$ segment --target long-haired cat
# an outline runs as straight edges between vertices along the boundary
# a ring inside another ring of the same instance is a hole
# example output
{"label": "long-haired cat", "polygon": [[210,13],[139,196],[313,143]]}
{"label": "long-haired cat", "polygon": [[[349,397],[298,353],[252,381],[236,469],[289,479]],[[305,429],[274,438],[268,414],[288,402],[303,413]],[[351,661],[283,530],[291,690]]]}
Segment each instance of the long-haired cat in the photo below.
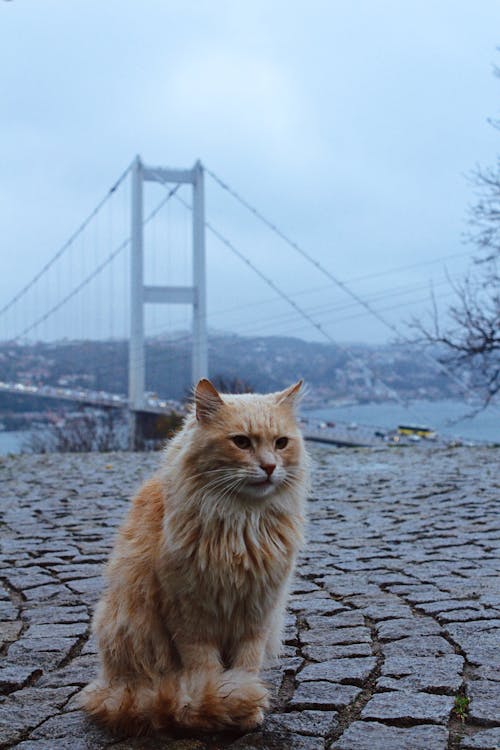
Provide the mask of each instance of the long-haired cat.
{"label": "long-haired cat", "polygon": [[269,695],[258,675],[265,656],[275,657],[280,649],[282,615],[286,602],[288,583],[302,539],[308,475],[304,443],[294,415],[294,404],[302,382],[274,394],[220,395],[211,383],[204,379],[196,387],[193,407],[180,433],[169,443],[161,470],[137,494],[118,536],[107,569],[107,586],[96,610],[93,627],[98,640],[101,660],[101,675],[83,691],[82,702],[86,710],[109,727],[135,733],[177,727],[210,730],[232,727],[248,729],[261,724]]}

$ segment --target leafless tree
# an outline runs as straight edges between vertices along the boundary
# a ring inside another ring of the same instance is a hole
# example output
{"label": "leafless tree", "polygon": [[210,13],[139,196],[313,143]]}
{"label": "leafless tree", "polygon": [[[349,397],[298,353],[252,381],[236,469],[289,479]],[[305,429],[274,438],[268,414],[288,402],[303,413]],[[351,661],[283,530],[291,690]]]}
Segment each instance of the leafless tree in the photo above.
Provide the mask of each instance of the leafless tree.
{"label": "leafless tree", "polygon": [[[441,321],[434,303],[431,326],[427,326],[420,321],[413,324],[423,339],[441,347],[441,361],[450,368],[465,375],[470,388],[480,396],[485,407],[500,393],[500,163],[500,156],[495,166],[486,168],[477,167],[470,176],[476,199],[469,211],[469,229],[466,239],[477,247],[472,268],[467,277],[455,287],[455,301],[448,310],[449,321],[445,326]],[[491,121],[492,126],[500,131],[500,121]],[[500,69],[496,68],[495,75],[500,76]]]}
{"label": "leafless tree", "polygon": [[212,377],[212,381],[215,387],[222,393],[241,394],[254,392],[253,386],[246,381],[237,377],[228,376],[223,374],[218,374]]}
{"label": "leafless tree", "polygon": [[110,409],[101,414],[84,410],[78,414],[59,422],[32,428],[24,446],[24,450],[31,453],[70,452],[87,452],[91,451],[106,452],[126,449],[127,443],[126,423],[122,413],[115,409]]}

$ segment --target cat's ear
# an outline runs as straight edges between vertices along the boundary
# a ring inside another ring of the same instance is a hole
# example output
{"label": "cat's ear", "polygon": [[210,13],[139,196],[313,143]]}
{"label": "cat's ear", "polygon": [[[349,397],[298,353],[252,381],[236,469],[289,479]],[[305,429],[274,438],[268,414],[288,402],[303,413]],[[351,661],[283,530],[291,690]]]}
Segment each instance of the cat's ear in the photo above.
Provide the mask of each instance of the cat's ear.
{"label": "cat's ear", "polygon": [[223,403],[218,392],[211,382],[207,379],[201,379],[198,383],[195,389],[195,397],[196,417],[199,422],[207,422],[218,410]]}
{"label": "cat's ear", "polygon": [[298,400],[303,383],[302,379],[296,383],[283,391],[277,394],[277,405],[285,404],[294,405]]}

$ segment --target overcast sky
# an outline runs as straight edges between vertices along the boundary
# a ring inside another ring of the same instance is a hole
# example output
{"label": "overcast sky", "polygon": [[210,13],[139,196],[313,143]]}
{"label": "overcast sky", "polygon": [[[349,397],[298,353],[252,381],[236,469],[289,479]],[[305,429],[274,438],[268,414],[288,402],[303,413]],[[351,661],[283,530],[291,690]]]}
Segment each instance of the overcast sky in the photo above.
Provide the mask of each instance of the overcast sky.
{"label": "overcast sky", "polygon": [[[499,135],[486,121],[499,114],[500,80],[492,75],[499,58],[500,5],[497,0],[308,0],[194,1],[186,0],[17,0],[0,3],[1,106],[0,129],[0,200],[2,217],[0,307],[31,279],[98,202],[137,152],[147,163],[185,167],[202,160],[352,289],[379,307],[397,325],[429,308],[428,296],[431,280],[443,307],[451,299],[446,274],[454,278],[467,269],[469,248],[463,244],[467,207],[474,198],[465,176],[476,165],[494,163]],[[249,218],[207,177],[207,218],[270,278],[322,322],[331,337],[340,341],[386,341],[394,336],[293,252]],[[254,333],[283,333],[319,339],[317,331],[287,309],[268,287],[214,238],[208,238],[209,323],[212,328]],[[43,312],[44,292],[26,302],[26,320]],[[115,311],[121,310],[119,282],[114,283]],[[182,328],[184,320],[171,315],[169,325]],[[161,317],[150,331],[161,334]],[[75,278],[82,272],[72,265]]]}

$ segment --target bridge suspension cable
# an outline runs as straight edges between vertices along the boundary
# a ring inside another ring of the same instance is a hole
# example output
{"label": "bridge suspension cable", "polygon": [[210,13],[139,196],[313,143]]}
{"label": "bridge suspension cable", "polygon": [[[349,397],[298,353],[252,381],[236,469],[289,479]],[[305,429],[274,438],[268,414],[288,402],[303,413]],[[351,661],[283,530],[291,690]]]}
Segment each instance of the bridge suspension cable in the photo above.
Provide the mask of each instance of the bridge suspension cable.
{"label": "bridge suspension cable", "polygon": [[[369,312],[374,317],[406,344],[414,345],[413,341],[401,333],[396,325],[391,322],[369,303],[333,274],[326,267],[294,241],[273,222],[254,206],[247,201],[233,188],[205,165],[204,170],[217,184],[272,231],[276,235],[333,283]],[[442,372],[448,376],[466,395],[471,396],[475,395],[468,385],[448,367],[437,359],[424,348],[421,354]]]}
{"label": "bridge suspension cable", "polygon": [[[13,338],[20,339],[27,335],[39,325],[44,322],[59,310],[87,286],[129,245],[131,240],[130,236],[125,239],[100,263],[80,282],[67,294],[41,316],[25,327]],[[63,254],[77,237],[96,215],[101,208],[123,180],[130,170],[129,166],[98,206],[80,226],[80,227],[65,244],[44,267],[30,282],[1,312],[5,311],[21,298]],[[164,206],[175,194],[181,185],[177,184],[162,198],[143,221],[143,227],[151,222]]]}
{"label": "bridge suspension cable", "polygon": [[52,257],[28,283],[6,304],[0,310],[0,315],[5,313],[26,294],[69,249],[97,215],[126,177],[131,170],[132,164],[130,164],[124,171],[106,194],[75,231]]}
{"label": "bridge suspension cable", "polygon": [[348,295],[360,305],[364,307],[368,312],[399,337],[402,337],[396,326],[389,321],[359,295],[348,287],[346,283],[340,280],[321,263],[286,234],[274,223],[266,217],[254,206],[247,201],[235,190],[211,170],[205,166],[206,173],[223,189],[227,192],[239,203],[249,211],[259,220],[263,223],[276,235],[314,267],[334,284],[340,288]]}
{"label": "bridge suspension cable", "polygon": [[[320,332],[323,337],[343,351],[350,360],[360,367],[361,371],[366,373],[373,377],[373,372],[347,348],[338,343],[309,313],[296,303],[294,299],[280,288],[277,284],[259,269],[250,259],[234,246],[235,245],[209,222],[209,221],[205,221],[205,225],[209,232],[213,235],[250,268],[271,288],[283,299],[297,311],[299,315]],[[411,410],[406,401],[392,388],[385,383],[379,378],[375,378],[375,382],[382,387],[397,401],[403,406],[410,411]],[[188,210],[192,210],[192,206],[185,200],[177,194],[176,199],[184,205]]]}
{"label": "bridge suspension cable", "polygon": [[[256,335],[265,333],[269,328],[284,327],[283,333],[297,333],[297,326],[294,322],[298,314],[294,309],[277,315],[264,315],[260,318],[253,318],[251,323],[246,323],[243,328],[239,327],[239,332]],[[326,305],[312,309],[307,307],[308,315],[334,315],[336,322],[357,318],[369,314],[365,311],[348,312],[354,305],[353,301],[340,304]],[[187,352],[153,352],[149,351],[141,361],[147,361],[149,367],[161,364],[166,365],[189,356]],[[110,376],[114,373],[120,372],[124,364],[118,362],[112,365],[102,363],[95,366],[93,371],[101,376],[105,374]],[[242,305],[213,311],[208,317],[211,322],[216,318],[240,310],[246,306]],[[191,334],[186,334],[168,340],[168,344],[177,345],[191,342]],[[381,310],[392,310],[407,306],[406,302],[385,307]],[[164,325],[158,325],[154,328],[149,330],[150,335],[156,331],[164,331]],[[390,296],[391,292],[386,293],[379,293],[375,296],[385,299]],[[265,300],[268,302],[275,301],[277,296]],[[413,291],[413,287],[403,291],[407,293]],[[391,296],[400,296],[393,292]],[[306,324],[309,329],[310,324],[307,320]],[[425,301],[420,297],[419,302]],[[256,307],[254,302],[251,307]],[[339,318],[339,312],[343,313]]]}

